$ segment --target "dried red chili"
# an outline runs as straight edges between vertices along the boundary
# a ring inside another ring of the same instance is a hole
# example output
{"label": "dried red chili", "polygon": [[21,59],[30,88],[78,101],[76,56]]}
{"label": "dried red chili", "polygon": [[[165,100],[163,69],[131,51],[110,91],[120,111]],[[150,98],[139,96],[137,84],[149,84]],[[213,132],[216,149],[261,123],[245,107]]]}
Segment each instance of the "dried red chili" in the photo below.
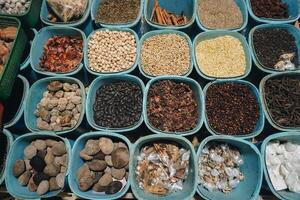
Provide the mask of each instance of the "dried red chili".
{"label": "dried red chili", "polygon": [[56,72],[68,72],[74,70],[80,63],[82,59],[83,55],[83,41],[80,37],[68,36],[54,36],[48,40],[44,46],[44,53],[42,58],[41,59],[40,63],[40,67],[47,71]]}

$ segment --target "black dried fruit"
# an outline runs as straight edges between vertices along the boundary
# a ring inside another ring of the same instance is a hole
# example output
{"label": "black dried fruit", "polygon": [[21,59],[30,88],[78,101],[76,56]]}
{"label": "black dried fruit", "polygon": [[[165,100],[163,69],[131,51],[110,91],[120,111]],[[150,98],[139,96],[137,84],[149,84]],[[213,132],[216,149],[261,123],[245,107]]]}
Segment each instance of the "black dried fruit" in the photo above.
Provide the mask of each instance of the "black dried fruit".
{"label": "black dried fruit", "polygon": [[110,183],[106,189],[105,194],[114,194],[118,192],[122,189],[122,183],[119,181],[114,181]]}
{"label": "black dried fruit", "polygon": [[33,177],[33,179],[34,183],[38,186],[43,180],[48,180],[51,178],[49,176],[43,173],[36,173]]}
{"label": "black dried fruit", "polygon": [[35,169],[38,172],[43,172],[44,169],[46,165],[45,161],[40,157],[36,155],[37,156],[35,156],[30,160],[30,164],[34,170]]}

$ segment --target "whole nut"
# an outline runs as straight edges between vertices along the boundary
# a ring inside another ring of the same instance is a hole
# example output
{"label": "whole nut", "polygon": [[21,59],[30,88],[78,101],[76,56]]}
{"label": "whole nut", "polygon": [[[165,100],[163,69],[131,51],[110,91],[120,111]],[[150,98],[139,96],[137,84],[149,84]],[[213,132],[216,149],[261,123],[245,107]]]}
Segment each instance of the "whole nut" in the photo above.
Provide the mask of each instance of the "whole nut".
{"label": "whole nut", "polygon": [[93,178],[89,175],[90,176],[85,176],[80,179],[79,180],[78,185],[80,190],[83,191],[87,191],[93,184]]}
{"label": "whole nut", "polygon": [[89,154],[87,154],[85,149],[84,149],[80,151],[80,157],[85,160],[88,161],[93,159],[93,157],[88,155]]}
{"label": "whole nut", "polygon": [[113,177],[119,180],[123,179],[125,175],[126,171],[124,168],[118,169],[117,169],[113,167],[112,169],[111,167],[111,171],[112,177]]}
{"label": "whole nut", "polygon": [[35,192],[36,191],[38,186],[34,183],[33,178],[33,176],[32,176],[29,181],[27,187],[30,192]]}
{"label": "whole nut", "polygon": [[102,186],[98,183],[96,183],[93,187],[92,189],[96,192],[105,192],[106,191],[106,187],[104,186]]}
{"label": "whole nut", "polygon": [[57,141],[50,139],[48,139],[45,141],[47,146],[49,147],[53,147],[57,142]]}
{"label": "whole nut", "polygon": [[100,150],[97,154],[93,155],[93,158],[96,159],[100,160],[104,160],[106,155]]}
{"label": "whole nut", "polygon": [[45,174],[51,176],[49,177],[53,177],[57,175],[60,171],[59,167],[58,169],[54,164],[50,164],[48,165],[44,168],[44,172]]}
{"label": "whole nut", "polygon": [[22,186],[26,186],[28,183],[31,177],[32,173],[29,171],[25,171],[20,177],[19,175],[18,181]]}
{"label": "whole nut", "polygon": [[32,144],[36,149],[41,151],[42,150],[46,149],[47,146],[45,141],[43,140],[38,139],[34,141],[33,140]]}
{"label": "whole nut", "polygon": [[118,192],[122,189],[123,184],[119,181],[115,181],[111,182],[108,186],[106,192],[105,190],[105,194],[114,194]]}
{"label": "whole nut", "polygon": [[59,173],[56,177],[56,181],[59,187],[62,188],[64,187],[65,179],[65,174],[63,173]]}
{"label": "whole nut", "polygon": [[112,162],[114,167],[118,169],[125,167],[129,162],[129,153],[127,149],[123,147],[122,147],[120,148],[119,148],[112,152],[111,157],[112,155]]}
{"label": "whole nut", "polygon": [[82,177],[86,177],[90,175],[90,171],[89,166],[85,163],[84,165],[79,168],[76,174],[77,176],[77,180],[79,181]]}
{"label": "whole nut", "polygon": [[99,186],[108,186],[113,180],[111,175],[106,173],[100,178],[100,179],[98,183],[101,185]]}
{"label": "whole nut", "polygon": [[44,159],[46,164],[53,164],[55,156],[54,158],[54,156],[50,147],[49,149],[48,147],[47,152],[47,153]]}
{"label": "whole nut", "polygon": [[110,155],[106,155],[108,156],[105,156],[105,162],[108,164],[106,165],[113,166],[112,161],[112,157]]}
{"label": "whole nut", "polygon": [[91,139],[87,141],[85,147],[85,153],[90,156],[97,154],[100,150],[100,146],[99,145],[98,140],[91,140]]}
{"label": "whole nut", "polygon": [[99,172],[97,171],[103,171],[106,167],[107,165],[105,161],[101,160],[94,160],[96,159],[93,160],[89,162],[87,162],[88,165],[90,169],[91,170]]}
{"label": "whole nut", "polygon": [[56,177],[52,177],[51,179],[50,177],[49,184],[49,189],[50,191],[54,191],[60,189],[60,188],[57,183],[56,181]]}
{"label": "whole nut", "polygon": [[111,139],[103,137],[102,136],[99,140],[99,145],[101,149],[102,152],[107,155],[111,154],[114,148],[114,144]]}
{"label": "whole nut", "polygon": [[37,149],[32,145],[27,146],[24,150],[24,156],[26,159],[30,159],[34,157],[36,155],[37,151]]}
{"label": "whole nut", "polygon": [[49,190],[49,181],[44,180],[44,181],[41,182],[38,186],[37,190],[37,194],[42,195],[48,192]]}
{"label": "whole nut", "polygon": [[13,174],[15,177],[19,177],[23,172],[24,174],[25,168],[25,162],[22,160],[17,160],[14,165],[13,168]]}
{"label": "whole nut", "polygon": [[66,153],[67,153],[65,144],[63,144],[65,143],[61,141],[57,143],[52,147],[52,151],[53,155],[57,156],[61,156]]}

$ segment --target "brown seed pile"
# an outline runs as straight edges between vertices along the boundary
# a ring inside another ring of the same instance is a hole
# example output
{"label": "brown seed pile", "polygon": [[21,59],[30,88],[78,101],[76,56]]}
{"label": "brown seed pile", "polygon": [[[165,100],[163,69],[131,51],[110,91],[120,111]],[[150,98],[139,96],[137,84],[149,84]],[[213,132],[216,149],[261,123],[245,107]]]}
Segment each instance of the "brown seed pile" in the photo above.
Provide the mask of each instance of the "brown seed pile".
{"label": "brown seed pile", "polygon": [[44,91],[43,97],[37,106],[35,113],[34,113],[37,118],[37,128],[42,130],[57,131],[61,131],[70,129],[76,126],[80,118],[82,110],[82,94],[81,90],[77,84],[64,83],[59,81],[53,81],[49,83],[46,93]]}
{"label": "brown seed pile", "polygon": [[190,151],[180,147],[176,144],[160,143],[155,143],[148,146],[143,147],[138,158],[138,163],[136,169],[136,179],[138,183],[140,188],[150,193],[160,195],[166,195],[166,194],[179,191],[183,189],[183,183],[187,177],[189,171],[189,167]]}
{"label": "brown seed pile", "polygon": [[188,71],[190,66],[191,58],[189,46],[187,39],[183,36],[176,34],[161,34],[148,38],[143,42],[141,52],[141,64],[144,72],[150,76],[171,75],[185,75]]}
{"label": "brown seed pile", "polygon": [[68,157],[66,147],[64,141],[58,141],[50,139],[42,140],[43,139],[38,139],[31,142],[24,150],[24,159],[17,160],[14,165],[12,170],[15,177],[18,178],[18,182],[23,186],[27,186],[30,192],[37,192],[38,195],[43,195],[49,191],[53,191],[58,190],[64,187],[65,179],[65,175],[67,170],[68,162]]}
{"label": "brown seed pile", "polygon": [[123,31],[116,31],[106,30],[104,31],[96,31],[91,37],[88,44],[88,52],[89,68],[93,71],[105,73],[114,72],[118,72],[127,70],[131,68],[134,64],[136,59],[137,53],[137,46],[135,38],[133,34],[129,32]]}
{"label": "brown seed pile", "polygon": [[243,23],[243,17],[241,11],[239,7],[234,0],[199,0],[198,3],[198,14],[202,23],[204,27],[212,29],[232,29],[241,27]]}
{"label": "brown seed pile", "polygon": [[196,58],[198,66],[203,73],[208,76],[218,78],[225,78],[236,77],[244,75],[246,70],[246,61],[245,52],[240,40],[234,37],[226,35],[228,36],[222,36],[212,39],[201,41],[196,45]]}
{"label": "brown seed pile", "polygon": [[152,85],[149,90],[147,102],[147,114],[150,124],[154,127],[160,130],[168,132],[182,132],[192,130],[196,127],[199,118],[198,107],[193,90],[185,83],[179,82],[179,83],[169,80],[163,80],[157,82]]}
{"label": "brown seed pile", "polygon": [[127,23],[132,22],[138,17],[140,8],[140,0],[103,0],[99,5],[96,16],[96,23],[117,24]]}
{"label": "brown seed pile", "polygon": [[102,137],[98,139],[90,139],[86,141],[85,148],[80,152],[80,156],[86,163],[77,170],[77,176],[78,186],[81,191],[88,191],[91,187],[94,192],[105,192],[105,194],[113,194],[119,192],[127,182],[128,178],[128,174],[129,152],[128,148],[126,144],[122,142],[115,142],[109,138],[105,137]]}
{"label": "brown seed pile", "polygon": [[258,102],[256,98],[251,90],[250,86],[242,84],[236,83],[225,83],[223,84],[214,84],[209,87],[207,91],[206,98],[206,113],[209,125],[212,129],[221,134],[234,135],[246,135],[252,133],[256,126],[259,119],[259,107]]}

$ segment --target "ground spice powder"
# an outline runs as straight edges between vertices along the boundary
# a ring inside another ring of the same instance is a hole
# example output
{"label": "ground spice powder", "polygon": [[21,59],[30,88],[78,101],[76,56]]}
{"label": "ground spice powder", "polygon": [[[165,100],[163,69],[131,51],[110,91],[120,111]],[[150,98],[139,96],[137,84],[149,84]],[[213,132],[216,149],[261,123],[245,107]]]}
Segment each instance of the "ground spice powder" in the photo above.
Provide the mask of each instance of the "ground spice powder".
{"label": "ground spice powder", "polygon": [[205,75],[217,78],[222,78],[235,77],[240,76],[244,74],[246,70],[246,59],[244,49],[241,43],[237,38],[230,36],[223,36],[212,39],[210,39],[199,42],[196,46],[196,58],[198,66]]}
{"label": "ground spice powder", "polygon": [[97,23],[118,24],[127,23],[135,21],[139,14],[140,6],[140,0],[103,0],[99,5],[96,16],[96,19],[95,19]]}
{"label": "ground spice powder", "polygon": [[258,102],[256,98],[252,92],[250,87],[246,85],[242,84],[234,83],[225,83],[221,84],[214,84],[209,87],[206,94],[206,113],[208,121],[209,126],[215,131],[221,134],[232,135],[246,135],[252,133],[256,126],[259,118],[259,107]]}
{"label": "ground spice powder", "polygon": [[198,3],[198,14],[200,18],[201,22],[206,28],[215,29],[232,29],[241,27],[243,23],[243,17],[241,11],[239,7],[234,0],[199,0]]}

